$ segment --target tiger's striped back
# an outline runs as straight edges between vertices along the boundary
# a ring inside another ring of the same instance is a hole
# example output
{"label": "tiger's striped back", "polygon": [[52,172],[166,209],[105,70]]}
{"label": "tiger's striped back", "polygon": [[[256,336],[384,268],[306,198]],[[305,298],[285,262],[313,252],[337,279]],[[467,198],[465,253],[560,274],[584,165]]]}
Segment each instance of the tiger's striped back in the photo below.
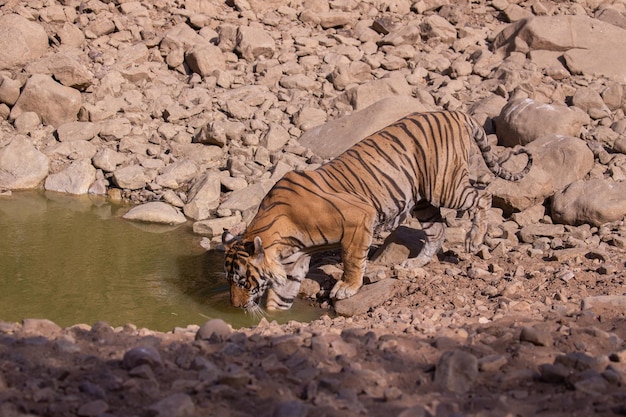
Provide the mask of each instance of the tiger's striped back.
{"label": "tiger's striped back", "polygon": [[[486,232],[486,212],[491,205],[491,196],[469,184],[468,162],[472,140],[476,142],[489,169],[497,176],[508,180],[517,181],[527,174],[532,164],[532,156],[524,150],[517,151],[528,154],[528,165],[519,173],[511,173],[500,166],[492,154],[483,129],[470,117],[460,112],[437,112],[412,114],[369,136],[315,171],[291,171],[279,180],[262,201],[257,214],[241,238],[241,245],[254,243],[258,251],[251,251],[248,260],[237,256],[237,251],[227,252],[227,265],[237,265],[237,272],[227,272],[232,286],[244,281],[259,287],[269,286],[268,308],[289,308],[297,290],[308,269],[308,258],[312,252],[333,247],[342,247],[344,275],[330,294],[335,298],[345,298],[354,294],[361,285],[367,254],[375,230],[396,228],[412,210],[422,224],[427,240],[423,251],[416,259],[419,264],[427,263],[442,245],[445,230],[439,208],[444,207],[475,212],[472,229],[468,235],[468,250],[476,250]],[[250,257],[259,262],[249,262]]]}

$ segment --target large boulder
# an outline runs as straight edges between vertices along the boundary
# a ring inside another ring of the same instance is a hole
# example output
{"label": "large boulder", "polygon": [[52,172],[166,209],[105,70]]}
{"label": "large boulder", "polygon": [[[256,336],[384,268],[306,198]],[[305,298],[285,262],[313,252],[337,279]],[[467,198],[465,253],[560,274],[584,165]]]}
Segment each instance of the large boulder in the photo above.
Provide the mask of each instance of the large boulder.
{"label": "large boulder", "polygon": [[589,123],[589,118],[586,113],[576,108],[570,108],[563,105],[541,103],[528,98],[512,100],[505,105],[500,114],[496,119],[496,132],[501,145],[506,146],[525,145],[540,137],[554,134],[566,136],[578,136],[584,124]]}
{"label": "large boulder", "polygon": [[64,86],[53,80],[50,76],[39,74],[33,74],[27,81],[17,101],[10,114],[11,119],[15,119],[23,113],[31,111],[37,113],[46,124],[57,127],[65,123],[75,121],[81,106],[82,100],[80,92],[72,88]]}
{"label": "large boulder", "polygon": [[48,47],[48,35],[42,26],[17,14],[7,14],[0,17],[0,70],[7,69],[26,64],[41,57],[46,51]]}
{"label": "large boulder", "polygon": [[597,179],[588,181],[577,181],[571,184],[564,190],[555,194],[551,202],[552,217],[555,222],[574,225],[589,223],[598,226],[604,223],[620,220],[626,216],[626,182],[618,182],[608,179]]}
{"label": "large boulder", "polygon": [[581,74],[596,77],[603,76],[613,79],[622,83],[626,83],[626,30],[606,22],[581,15],[562,15],[560,16],[540,16],[523,19],[506,27],[495,37],[493,45],[495,49],[503,49],[508,52],[516,51],[525,53],[538,50],[555,51],[562,53],[561,57],[565,62],[570,72],[574,74]]}
{"label": "large boulder", "polygon": [[5,146],[0,149],[0,189],[18,190],[21,189],[31,189],[36,187],[47,177],[49,170],[49,161],[48,157],[39,151],[23,136],[16,136]]}
{"label": "large boulder", "polygon": [[[556,192],[561,190],[573,182],[582,179],[594,166],[594,157],[593,153],[582,139],[553,135],[537,139],[525,148],[532,153],[534,161],[531,169],[527,176],[517,182],[513,182],[498,178],[490,183],[486,190],[492,193],[494,205],[503,209],[508,212],[521,211],[541,203]],[[523,154],[511,159],[510,163],[505,164],[506,168],[513,172],[518,172],[526,165],[526,158]]]}
{"label": "large boulder", "polygon": [[414,112],[423,112],[431,110],[428,106],[416,99],[406,96],[396,96],[383,99],[362,110],[313,128],[304,133],[300,139],[300,143],[322,158],[331,158],[338,155],[359,141],[407,115]]}

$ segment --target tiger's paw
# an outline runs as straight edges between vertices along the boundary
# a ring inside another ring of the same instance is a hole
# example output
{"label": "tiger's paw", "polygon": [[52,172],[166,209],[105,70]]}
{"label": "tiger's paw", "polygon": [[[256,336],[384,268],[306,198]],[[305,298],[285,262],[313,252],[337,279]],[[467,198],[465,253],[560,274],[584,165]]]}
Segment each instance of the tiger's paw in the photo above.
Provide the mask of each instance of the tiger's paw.
{"label": "tiger's paw", "polygon": [[344,281],[340,280],[334,286],[330,293],[330,297],[337,300],[345,299],[350,297],[356,294],[361,286],[354,286],[349,284]]}

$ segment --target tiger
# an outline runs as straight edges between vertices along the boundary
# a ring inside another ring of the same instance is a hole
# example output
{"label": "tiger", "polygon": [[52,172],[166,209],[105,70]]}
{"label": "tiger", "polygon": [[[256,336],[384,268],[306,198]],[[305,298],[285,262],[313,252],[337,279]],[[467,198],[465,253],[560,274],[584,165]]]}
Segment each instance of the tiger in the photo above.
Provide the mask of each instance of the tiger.
{"label": "tiger", "polygon": [[256,214],[240,237],[224,230],[222,241],[225,250],[224,267],[230,286],[231,305],[250,311],[258,310],[261,297],[267,292],[265,306],[267,311],[290,309],[308,271],[312,253],[340,248],[343,267],[342,277],[332,287],[330,297],[335,300],[350,298],[362,287],[368,253],[376,233],[397,228],[411,213],[420,222],[425,239],[421,252],[408,262],[411,267],[424,266],[441,249],[445,236],[445,225],[439,208],[469,211],[472,222],[465,241],[465,251],[475,254],[482,245],[488,226],[486,218],[492,202],[491,194],[470,184],[468,165],[472,137],[476,143],[489,170],[497,177],[510,181],[519,181],[530,171],[533,161],[532,153],[521,147],[514,154],[526,154],[527,165],[517,174],[503,168],[493,154],[484,129],[470,116],[457,110],[410,114],[360,141],[333,159],[314,170],[293,170],[284,175],[263,198]]}

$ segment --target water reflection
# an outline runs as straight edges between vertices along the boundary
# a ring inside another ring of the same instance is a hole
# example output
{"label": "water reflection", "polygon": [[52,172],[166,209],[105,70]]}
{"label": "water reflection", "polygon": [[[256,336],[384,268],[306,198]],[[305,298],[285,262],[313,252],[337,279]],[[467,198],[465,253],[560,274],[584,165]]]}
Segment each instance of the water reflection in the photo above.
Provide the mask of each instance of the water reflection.
{"label": "water reflection", "polygon": [[[104,321],[114,325],[129,323],[157,330],[170,330],[174,327],[202,323],[210,318],[222,318],[237,327],[256,324],[254,319],[229,305],[227,286],[222,273],[223,253],[205,252],[199,245],[200,237],[193,235],[190,223],[176,227],[144,224],[120,219],[130,207],[116,206],[103,199],[84,196],[78,197],[55,193],[16,192],[0,199],[0,321],[18,321],[24,318],[48,318],[63,326]],[[320,312],[299,301],[290,312],[268,317],[283,322],[291,319],[310,320],[318,316]]]}

